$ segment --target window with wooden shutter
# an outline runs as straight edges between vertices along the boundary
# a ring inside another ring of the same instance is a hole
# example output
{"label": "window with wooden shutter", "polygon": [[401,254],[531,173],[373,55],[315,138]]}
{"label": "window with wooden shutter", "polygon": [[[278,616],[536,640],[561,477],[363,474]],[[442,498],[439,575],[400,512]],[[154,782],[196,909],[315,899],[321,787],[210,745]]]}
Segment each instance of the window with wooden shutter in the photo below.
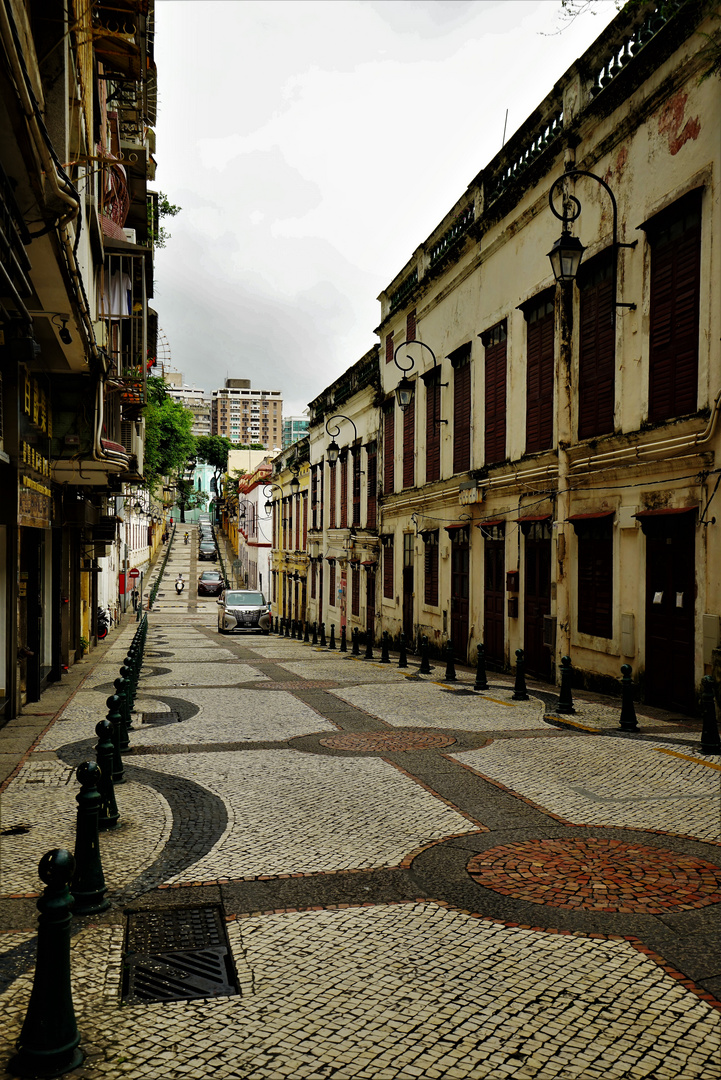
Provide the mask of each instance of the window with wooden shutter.
{"label": "window with wooden shutter", "polygon": [[315,530],[318,528],[318,481],[317,466],[311,467],[311,513],[312,529]]}
{"label": "window with wooden shutter", "polygon": [[384,405],[384,485],[383,489],[385,494],[392,494],[394,490],[394,463],[395,445],[394,441],[395,425],[395,414],[394,399]]}
{"label": "window with wooden shutter", "polygon": [[414,487],[415,477],[415,395],[403,413],[403,488]]}
{"label": "window with wooden shutter", "polygon": [[315,561],[311,561],[310,572],[311,570],[311,599],[317,599],[317,565]]}
{"label": "window with wooden shutter", "polygon": [[577,534],[577,563],[578,583],[577,598],[578,632],[606,638],[612,638],[613,616],[612,606],[613,590],[613,520],[611,515],[606,517],[572,521]]}
{"label": "window with wooden shutter", "polygon": [[392,599],[394,596],[394,555],[393,536],[385,536],[382,538],[383,548],[383,592],[384,598]]}
{"label": "window with wooden shutter", "polygon": [[360,613],[360,566],[355,562],[351,567],[351,614],[358,617]]}
{"label": "window with wooden shutter", "polygon": [[366,503],[366,529],[375,529],[377,524],[377,444],[373,442],[367,445],[367,480]]}
{"label": "window with wooden shutter", "polygon": [[537,452],[551,447],[553,438],[553,390],[555,342],[554,303],[552,294],[545,294],[538,301],[524,306],[524,313],[527,323],[526,436],[526,452]]}
{"label": "window with wooden shutter", "polygon": [[454,370],[453,466],[453,473],[465,471],[470,468],[471,448],[471,374],[470,361],[471,347],[469,342],[449,356]]}
{"label": "window with wooden shutter", "polygon": [[485,465],[503,462],[506,456],[507,360],[507,325],[505,320],[481,335],[485,351],[485,418],[484,441]]}
{"label": "window with wooden shutter", "polygon": [[329,528],[336,528],[336,504],[337,500],[336,495],[336,466],[330,466],[329,473]]}
{"label": "window with wooden shutter", "polygon": [[335,606],[336,598],[336,561],[333,559],[328,562],[328,584],[329,588],[328,595],[328,602],[329,606]]}
{"label": "window with wooden shutter", "polygon": [[425,543],[424,558],[424,600],[426,605],[433,606],[438,606],[438,581],[439,559],[439,531],[436,530],[422,534]]}
{"label": "window with wooden shutter", "polygon": [[406,323],[406,341],[416,341],[416,310],[414,309],[408,313]]}
{"label": "window with wooden shutter", "polygon": [[308,494],[307,491],[302,494],[303,516],[303,536],[302,545],[303,549],[307,549],[308,519]]}
{"label": "window with wooden shutter", "polygon": [[347,528],[348,524],[348,459],[347,452],[344,452],[340,460],[340,528]]}
{"label": "window with wooden shutter", "polygon": [[295,512],[295,550],[300,550],[300,543],[301,515],[300,510],[301,506],[300,501],[300,494],[294,496]]}
{"label": "window with wooden shutter", "polygon": [[651,253],[649,344],[649,420],[654,423],[697,410],[701,223],[701,194],[700,189],[685,197],[646,226]]}
{"label": "window with wooden shutter", "polygon": [[360,462],[361,448],[357,444],[352,451],[352,526],[359,526],[361,519],[360,514],[361,492],[361,460]]}
{"label": "window with wooden shutter", "polygon": [[394,347],[393,334],[391,333],[386,336],[385,343],[385,360],[386,364],[392,362],[394,357]]}
{"label": "window with wooden shutter", "polygon": [[322,461],[318,468],[318,474],[319,478],[318,483],[319,500],[318,527],[322,531],[324,524],[324,464]]}
{"label": "window with wooden shutter", "polygon": [[579,293],[579,356],[578,439],[590,438],[614,432],[615,362],[615,299],[613,295],[613,256],[611,251],[605,251],[581,267],[578,277]]}
{"label": "window with wooden shutter", "polygon": [[425,482],[429,483],[440,479],[440,465],[441,425],[438,421],[440,417],[440,398],[441,390],[440,385],[441,373],[438,368],[422,377],[426,387],[426,417],[425,440],[426,447],[425,460]]}

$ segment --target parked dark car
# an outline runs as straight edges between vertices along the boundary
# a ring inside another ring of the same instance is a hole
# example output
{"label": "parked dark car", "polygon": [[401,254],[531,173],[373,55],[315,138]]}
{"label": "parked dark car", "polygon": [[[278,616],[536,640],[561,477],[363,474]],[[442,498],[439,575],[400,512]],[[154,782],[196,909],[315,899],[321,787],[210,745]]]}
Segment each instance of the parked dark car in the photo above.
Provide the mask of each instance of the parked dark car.
{"label": "parked dark car", "polygon": [[217,561],[217,557],[218,557],[216,545],[213,541],[201,541],[199,546],[198,557],[200,560],[211,561]]}
{"label": "parked dark car", "polygon": [[218,601],[218,633],[228,633],[235,630],[269,634],[271,621],[270,606],[261,592],[246,590],[229,590],[224,592]]}
{"label": "parked dark car", "polygon": [[225,584],[220,572],[216,570],[209,570],[201,572],[198,582],[198,596],[220,596],[224,590]]}

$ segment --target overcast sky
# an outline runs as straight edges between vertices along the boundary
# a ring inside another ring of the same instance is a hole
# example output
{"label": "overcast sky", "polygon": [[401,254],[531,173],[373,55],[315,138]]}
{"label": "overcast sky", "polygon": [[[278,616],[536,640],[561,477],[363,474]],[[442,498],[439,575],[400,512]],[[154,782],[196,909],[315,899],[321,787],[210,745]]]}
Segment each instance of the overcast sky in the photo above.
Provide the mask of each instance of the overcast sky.
{"label": "overcast sky", "polygon": [[157,255],[155,306],[170,348],[171,364],[192,385],[212,391],[228,377],[251,378],[253,388],[282,391],[287,415],[297,413],[376,342],[380,294],[501,146],[507,109],[509,138],[569,66],[589,46],[616,13],[613,0],[602,0],[569,25],[561,19],[558,0],[156,0],[156,55],[159,90],[156,187],[183,210],[166,224],[173,237]]}

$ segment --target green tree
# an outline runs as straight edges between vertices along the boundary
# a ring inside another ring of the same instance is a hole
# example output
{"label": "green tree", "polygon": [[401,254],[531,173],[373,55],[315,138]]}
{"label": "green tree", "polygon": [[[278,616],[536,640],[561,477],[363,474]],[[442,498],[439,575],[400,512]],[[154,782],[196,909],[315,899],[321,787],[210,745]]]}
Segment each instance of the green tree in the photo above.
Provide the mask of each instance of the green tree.
{"label": "green tree", "polygon": [[211,487],[220,497],[221,492],[219,480],[227,472],[228,456],[230,450],[234,448],[234,444],[226,436],[212,435],[210,436],[200,436],[196,438],[196,451],[197,459],[211,465],[214,471]]}
{"label": "green tree", "polygon": [[149,400],[145,410],[145,437],[144,470],[146,486],[154,492],[165,476],[175,482],[182,478],[187,463],[195,454],[195,439],[191,432],[193,414],[180,403],[166,395],[159,399],[163,388],[156,386],[149,395]]}

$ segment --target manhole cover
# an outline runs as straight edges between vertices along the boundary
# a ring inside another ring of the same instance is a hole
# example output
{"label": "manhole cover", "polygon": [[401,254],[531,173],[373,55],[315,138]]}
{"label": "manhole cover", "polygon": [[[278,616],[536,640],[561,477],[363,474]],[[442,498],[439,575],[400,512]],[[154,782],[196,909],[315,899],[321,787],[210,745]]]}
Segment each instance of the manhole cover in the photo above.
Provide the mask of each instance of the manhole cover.
{"label": "manhole cover", "polygon": [[401,751],[408,751],[449,746],[455,742],[455,738],[435,733],[407,731],[401,732],[364,733],[360,734],[351,733],[320,739],[320,744],[333,749],[376,752]]}
{"label": "manhole cover", "polygon": [[698,908],[721,901],[721,869],[703,859],[657,848],[612,839],[592,838],[558,838],[526,841],[500,846],[473,857],[467,864],[468,873],[481,885],[500,894],[535,903],[567,908],[612,912],[655,913]]}
{"label": "manhole cover", "polygon": [[238,993],[224,922],[218,908],[205,907],[131,913],[128,918],[123,985],[123,1000],[128,1003],[181,1000],[234,995]]}
{"label": "manhole cover", "polygon": [[160,726],[180,722],[181,718],[177,711],[172,710],[169,712],[143,712],[142,716],[144,724],[150,724]]}

